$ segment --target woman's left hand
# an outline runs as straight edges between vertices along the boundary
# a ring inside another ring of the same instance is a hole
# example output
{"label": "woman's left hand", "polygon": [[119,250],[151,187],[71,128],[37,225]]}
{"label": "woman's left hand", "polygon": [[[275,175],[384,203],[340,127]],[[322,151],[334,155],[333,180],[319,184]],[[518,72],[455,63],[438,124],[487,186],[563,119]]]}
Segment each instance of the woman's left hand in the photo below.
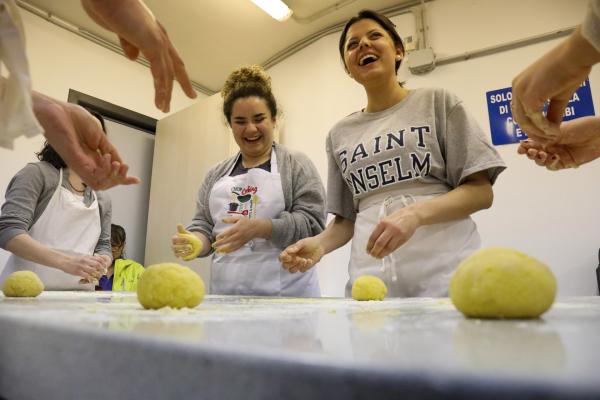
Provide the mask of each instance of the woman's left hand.
{"label": "woman's left hand", "polygon": [[98,275],[88,279],[84,278],[78,282],[82,284],[87,284],[92,283],[97,284],[101,277],[107,275],[108,268],[112,265],[112,259],[110,256],[103,254],[96,253],[92,256],[102,263],[103,268]]}
{"label": "woman's left hand", "polygon": [[271,223],[267,220],[257,219],[250,219],[246,217],[225,217],[222,222],[232,224],[234,225],[230,228],[217,235],[213,247],[216,252],[225,253],[229,253],[237,250],[253,238],[260,237],[265,237],[262,233],[265,227],[265,221]]}
{"label": "woman's left hand", "polygon": [[402,208],[388,216],[381,219],[374,229],[369,238],[366,249],[367,253],[376,258],[381,259],[385,257],[394,251],[410,239],[420,224],[417,215],[413,212],[410,206]]}

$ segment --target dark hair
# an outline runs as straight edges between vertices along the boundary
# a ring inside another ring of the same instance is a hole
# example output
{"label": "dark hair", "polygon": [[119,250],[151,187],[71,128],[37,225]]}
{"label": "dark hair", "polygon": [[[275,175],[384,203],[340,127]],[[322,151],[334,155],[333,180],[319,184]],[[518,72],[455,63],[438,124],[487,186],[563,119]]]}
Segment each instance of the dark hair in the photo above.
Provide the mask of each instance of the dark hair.
{"label": "dark hair", "polygon": [[[126,239],[126,234],[124,229],[121,225],[111,224],[111,246],[116,247],[124,246]],[[122,252],[121,257],[122,259],[123,254]]]}
{"label": "dark hair", "polygon": [[47,162],[54,166],[57,169],[66,168],[66,164],[60,156],[48,142],[46,141],[43,148],[36,154],[38,160]]}
{"label": "dark hair", "polygon": [[239,68],[230,74],[221,90],[221,94],[224,100],[223,107],[223,111],[228,123],[231,123],[231,115],[234,102],[239,98],[254,97],[259,97],[265,101],[274,119],[277,115],[277,103],[271,89],[271,79],[261,67],[256,65],[252,65]]}
{"label": "dark hair", "polygon": [[[393,41],[395,46],[400,48],[404,54],[404,46],[401,38],[395,28],[395,24],[388,18],[384,15],[372,10],[363,9],[355,16],[350,19],[345,25],[339,40],[339,52],[346,71],[348,71],[344,59],[344,47],[346,40],[348,30],[355,23],[365,19],[370,19],[377,23],[389,34]],[[402,62],[402,60],[397,60],[395,63],[396,74]]]}
{"label": "dark hair", "polygon": [[[57,169],[66,168],[67,166],[62,158],[46,140],[43,147],[36,155],[38,160],[47,162],[54,166]],[[106,133],[105,125],[103,117],[98,113],[92,110],[88,110],[94,117],[98,119],[102,127],[102,130]]]}

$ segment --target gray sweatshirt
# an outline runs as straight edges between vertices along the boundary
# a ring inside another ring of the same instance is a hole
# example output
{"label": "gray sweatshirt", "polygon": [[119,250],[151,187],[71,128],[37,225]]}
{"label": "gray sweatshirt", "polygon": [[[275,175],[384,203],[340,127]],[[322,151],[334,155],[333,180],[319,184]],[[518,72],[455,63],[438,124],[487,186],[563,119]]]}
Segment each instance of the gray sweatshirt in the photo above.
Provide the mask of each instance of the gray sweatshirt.
{"label": "gray sweatshirt", "polygon": [[[0,217],[0,247],[5,249],[7,244],[11,239],[20,234],[27,234],[29,230],[42,214],[46,208],[58,184],[59,176],[59,170],[47,162],[29,163],[13,177],[7,188],[5,196],[5,202],[2,206]],[[98,200],[101,224],[101,234],[95,249],[95,253],[107,255],[112,257],[110,232],[112,210],[110,199],[104,192],[95,192],[88,188],[84,191],[84,205],[89,206],[97,195]],[[68,170],[64,170],[62,186],[69,189],[68,179]]]}
{"label": "gray sweatshirt", "polygon": [[[279,247],[284,248],[303,238],[313,236],[323,231],[325,224],[325,191],[316,168],[309,158],[301,153],[293,152],[278,144],[274,144],[285,202],[285,210],[276,218],[271,220],[272,224],[272,232],[271,241]],[[215,239],[212,232],[214,224],[209,208],[209,199],[212,188],[217,181],[228,173],[237,159],[237,155],[220,163],[211,169],[206,175],[198,194],[196,213],[191,223],[186,229],[201,232],[209,238],[212,244]]]}

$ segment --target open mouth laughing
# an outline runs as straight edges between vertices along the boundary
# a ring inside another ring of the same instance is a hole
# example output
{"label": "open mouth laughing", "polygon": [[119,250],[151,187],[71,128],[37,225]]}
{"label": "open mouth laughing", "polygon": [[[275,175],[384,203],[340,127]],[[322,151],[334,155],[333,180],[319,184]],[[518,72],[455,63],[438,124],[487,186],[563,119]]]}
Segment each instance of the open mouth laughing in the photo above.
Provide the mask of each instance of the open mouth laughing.
{"label": "open mouth laughing", "polygon": [[365,66],[371,64],[375,62],[379,59],[379,57],[373,54],[364,54],[359,60],[358,65],[361,66]]}

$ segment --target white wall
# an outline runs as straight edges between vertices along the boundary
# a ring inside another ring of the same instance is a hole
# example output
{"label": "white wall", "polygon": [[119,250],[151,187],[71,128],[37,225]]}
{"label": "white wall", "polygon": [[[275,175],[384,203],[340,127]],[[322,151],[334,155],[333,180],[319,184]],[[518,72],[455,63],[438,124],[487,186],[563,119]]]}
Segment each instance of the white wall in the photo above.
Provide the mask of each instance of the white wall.
{"label": "white wall", "polygon": [[[26,31],[27,51],[29,57],[34,89],[45,94],[66,101],[70,88],[154,118],[160,119],[165,115],[154,107],[154,90],[149,68],[130,61],[124,57],[77,36],[21,9],[21,13]],[[5,189],[13,175],[28,162],[36,161],[34,153],[42,147],[43,136],[29,139],[18,139],[13,150],[0,148],[0,204],[4,202]],[[186,97],[176,84],[170,109],[174,112],[188,106],[194,102]],[[0,269],[4,264],[8,254],[0,249]],[[207,97],[199,92],[199,99]]]}
{"label": "white wall", "polygon": [[[597,184],[600,179],[600,162],[594,162],[575,171],[547,172],[516,153],[516,144],[498,147],[508,167],[494,186],[495,202],[492,208],[474,215],[485,245],[499,245],[515,247],[547,263],[559,280],[559,295],[592,295],[597,293],[594,270],[598,263],[597,252],[600,245],[600,189]],[[320,40],[270,69],[275,92],[285,115],[285,124],[282,128],[282,143],[305,153],[314,161],[325,183],[327,167],[324,142],[327,132],[336,121],[366,104],[366,97],[361,87],[345,75],[337,50],[338,32]],[[585,13],[586,0],[504,0],[490,1],[468,0],[435,0],[427,5],[431,46],[440,58],[577,25]],[[489,135],[489,129],[485,93],[490,90],[509,87],[513,76],[559,41],[553,41],[472,60],[439,67],[426,75],[412,76],[402,69],[400,76],[410,88],[437,86],[447,88],[462,98],[470,111]],[[323,295],[343,295],[349,252],[347,246],[324,258],[319,267]],[[600,112],[600,71],[595,67],[590,78],[596,112]],[[402,36],[407,35],[406,28],[414,23],[411,15],[393,17]]]}

